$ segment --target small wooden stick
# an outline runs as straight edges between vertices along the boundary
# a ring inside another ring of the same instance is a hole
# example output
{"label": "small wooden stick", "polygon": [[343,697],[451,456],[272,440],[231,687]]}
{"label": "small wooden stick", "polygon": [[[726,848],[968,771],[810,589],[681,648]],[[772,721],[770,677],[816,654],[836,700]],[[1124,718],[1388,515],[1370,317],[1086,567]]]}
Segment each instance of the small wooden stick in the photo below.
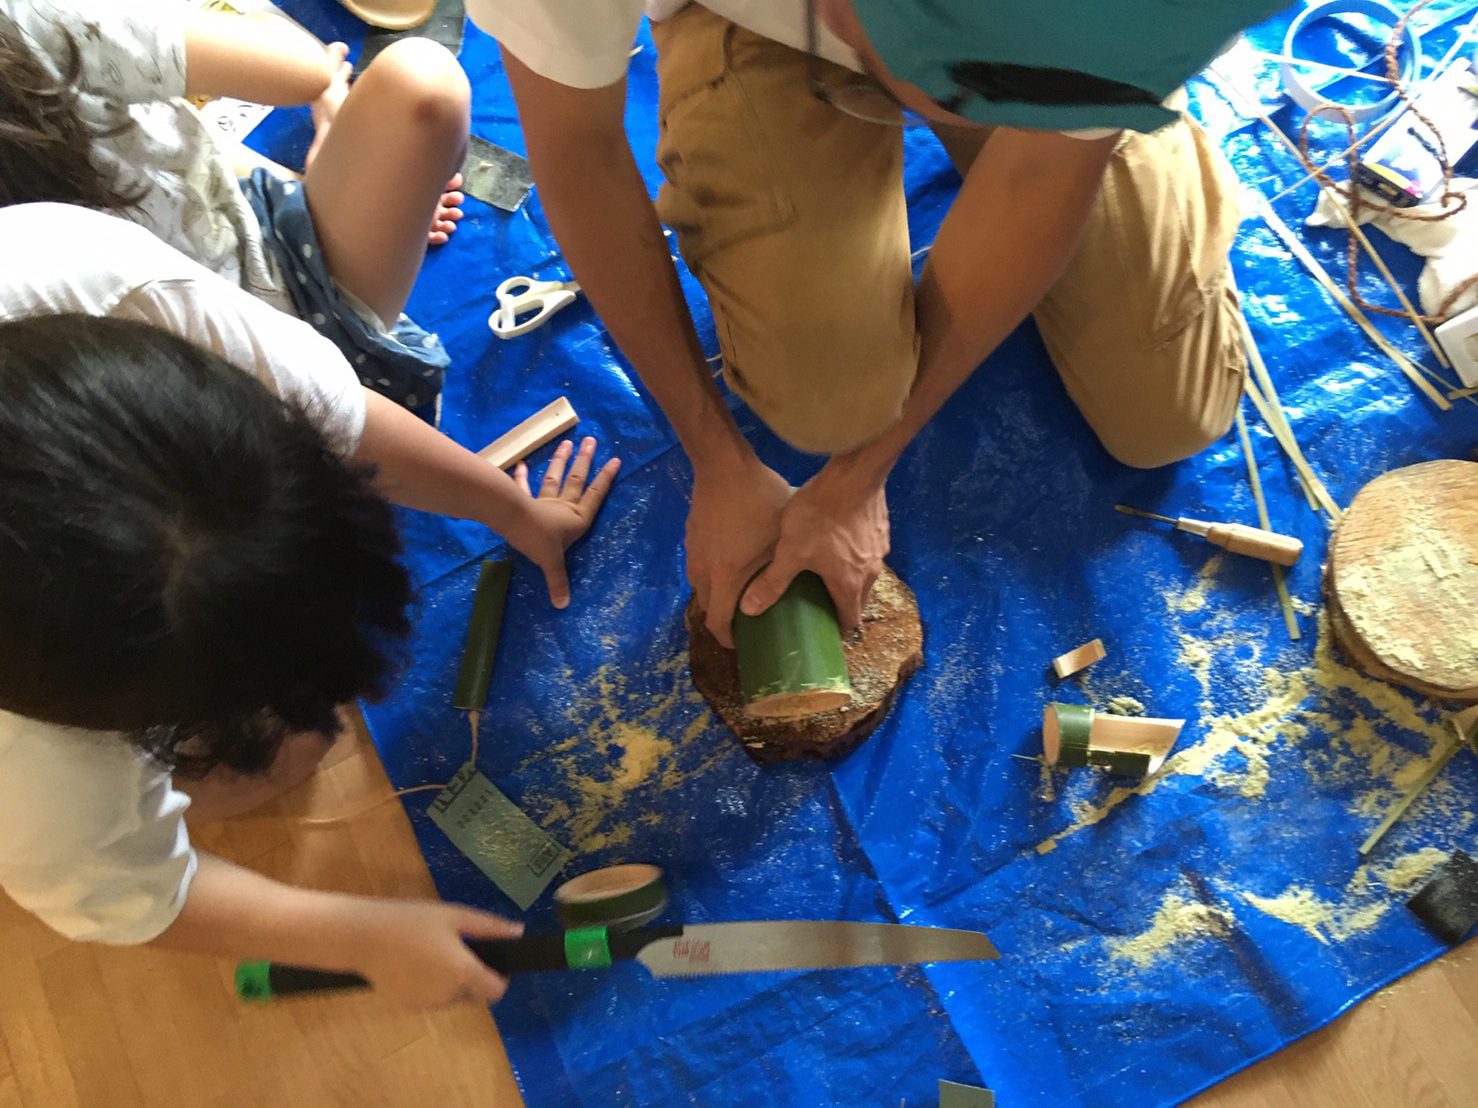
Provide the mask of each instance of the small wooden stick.
{"label": "small wooden stick", "polygon": [[1080,646],[1053,659],[1052,667],[1059,680],[1065,679],[1101,660],[1107,655],[1102,640],[1096,638]]}
{"label": "small wooden stick", "polygon": [[[1249,480],[1261,527],[1265,530],[1271,530],[1270,520],[1260,480],[1260,476],[1249,438],[1243,413],[1239,404],[1235,417],[1237,430],[1247,467]],[[1297,641],[1301,637],[1290,593],[1287,587],[1282,565],[1270,564],[1284,619],[1291,640]]]}
{"label": "small wooden stick", "polygon": [[1478,387],[1472,387],[1468,388],[1460,389],[1450,391],[1447,395],[1449,399],[1458,399],[1478,397]]}
{"label": "small wooden stick", "polygon": [[1358,853],[1361,858],[1367,857],[1395,823],[1401,818],[1410,806],[1438,775],[1456,753],[1465,747],[1466,743],[1455,722],[1452,727],[1457,735],[1456,741],[1440,753],[1417,781],[1393,806],[1384,819],[1359,848]]}
{"label": "small wooden stick", "polygon": [[479,451],[477,455],[500,469],[506,469],[577,425],[578,416],[567,398],[560,397]]}
{"label": "small wooden stick", "polygon": [[1442,411],[1451,410],[1451,404],[1425,377],[1416,364],[1394,346],[1336,284],[1324,269],[1260,193],[1251,190],[1255,204],[1266,223],[1284,245],[1346,313],[1365,333],[1374,345],[1394,361],[1404,374]]}

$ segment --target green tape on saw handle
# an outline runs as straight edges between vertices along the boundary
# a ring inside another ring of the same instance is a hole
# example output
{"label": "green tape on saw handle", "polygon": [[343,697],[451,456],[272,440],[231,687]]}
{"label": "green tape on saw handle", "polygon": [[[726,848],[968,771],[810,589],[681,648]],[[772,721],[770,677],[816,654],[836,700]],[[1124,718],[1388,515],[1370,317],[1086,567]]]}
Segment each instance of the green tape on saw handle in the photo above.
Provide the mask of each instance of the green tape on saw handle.
{"label": "green tape on saw handle", "polygon": [[[850,703],[852,690],[834,605],[822,579],[809,571],[799,574],[778,602],[756,617],[736,613],[733,624],[741,686],[747,712],[760,717],[810,714]],[[814,702],[788,711],[784,699],[803,694],[824,694],[810,699]]]}
{"label": "green tape on saw handle", "polygon": [[453,700],[454,708],[481,712],[485,704],[499,639],[512,567],[509,561],[484,560],[481,567]]}

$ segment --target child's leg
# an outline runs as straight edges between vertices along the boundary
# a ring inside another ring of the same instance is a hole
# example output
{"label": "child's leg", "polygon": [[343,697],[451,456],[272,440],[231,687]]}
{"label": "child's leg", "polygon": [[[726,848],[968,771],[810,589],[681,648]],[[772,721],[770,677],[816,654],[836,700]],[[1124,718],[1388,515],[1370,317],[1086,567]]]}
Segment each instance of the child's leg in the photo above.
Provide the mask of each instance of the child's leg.
{"label": "child's leg", "polygon": [[299,733],[286,739],[266,774],[249,776],[219,769],[194,780],[176,774],[173,783],[175,788],[191,797],[192,802],[186,816],[187,824],[195,826],[236,816],[261,806],[291,790],[314,773],[331,745],[323,735]]}
{"label": "child's leg", "polygon": [[389,325],[401,314],[414,283],[449,180],[460,166],[469,130],[470,90],[465,74],[449,51],[426,39],[404,39],[390,46],[373,61],[349,92],[313,151],[305,176],[306,197],[327,265],[336,282],[361,299]]}

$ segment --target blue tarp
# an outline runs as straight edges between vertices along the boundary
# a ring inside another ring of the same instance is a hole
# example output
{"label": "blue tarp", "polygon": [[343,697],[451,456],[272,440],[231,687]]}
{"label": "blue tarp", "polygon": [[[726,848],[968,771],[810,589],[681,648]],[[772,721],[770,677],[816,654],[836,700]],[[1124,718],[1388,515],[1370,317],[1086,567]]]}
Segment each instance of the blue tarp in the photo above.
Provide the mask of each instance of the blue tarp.
{"label": "blue tarp", "polygon": [[[1289,642],[1266,567],[1111,512],[1116,501],[1209,518],[1256,520],[1234,434],[1190,462],[1156,472],[1132,472],[1107,457],[1067,398],[1030,323],[1007,340],[907,451],[890,482],[895,570],[916,589],[926,627],[925,664],[877,734],[837,764],[753,765],[693,692],[686,668],[681,537],[689,470],[660,415],[583,300],[530,337],[501,343],[485,327],[493,287],[509,275],[567,276],[536,196],[512,216],[473,202],[451,245],[432,251],[411,306],[419,322],[440,332],[452,356],[442,429],[474,450],[558,394],[572,397],[587,432],[627,462],[597,528],[571,556],[574,605],[554,613],[532,566],[518,561],[478,765],[529,814],[576,850],[571,873],[626,860],[662,864],[673,888],[668,921],[799,918],[899,921],[985,930],[1003,953],[998,963],[655,981],[638,968],[516,979],[495,1016],[530,1105],[929,1105],[939,1077],[992,1086],[1004,1105],[1147,1105],[1177,1101],[1317,1027],[1442,949],[1401,906],[1401,892],[1438,849],[1471,844],[1478,759],[1460,756],[1365,869],[1354,850],[1442,733],[1433,709],[1357,677],[1328,655],[1315,613],[1328,526],[1307,506],[1280,451],[1248,409],[1274,524],[1309,545],[1289,579],[1305,637]],[[1466,457],[1478,439],[1478,410],[1466,402],[1441,415],[1346,320],[1259,220],[1245,223],[1234,260],[1247,314],[1307,455],[1340,503],[1385,469],[1438,457]],[[420,598],[408,671],[393,696],[365,713],[392,780],[401,787],[446,779],[468,755],[468,722],[449,705],[479,559],[500,545],[484,528],[406,512],[402,521]],[[1187,719],[1176,759],[1146,787],[1082,770],[1044,786],[1035,765],[1042,705],[1055,697],[1106,706],[1112,697],[1136,697],[1152,715]],[[1249,185],[1273,196],[1300,175],[1288,155],[1202,84],[1194,101]],[[510,149],[524,148],[494,44],[470,26],[461,58],[475,86],[474,131]],[[437,886],[448,898],[519,914],[426,817],[423,795],[407,805]],[[928,244],[957,184],[942,154],[926,136],[909,144],[907,179],[915,244]],[[654,52],[646,36],[631,68],[629,132],[654,191]],[[1043,673],[1048,658],[1096,636],[1111,653],[1085,677],[1054,689]],[[363,30],[334,6],[302,0],[286,5],[319,33],[357,42]],[[254,143],[290,158],[306,143],[303,114],[276,112]],[[763,458],[797,483],[816,468],[739,413]],[[1343,238],[1304,235],[1334,274],[1342,272]],[[700,289],[681,271],[707,350],[717,350]],[[1312,200],[1307,186],[1276,205],[1294,227]],[[1427,351],[1400,322],[1381,325],[1415,359]],[[1264,49],[1278,50],[1285,17],[1253,35]],[[547,896],[525,916],[533,928],[554,926]],[[1416,267],[1395,249],[1388,255],[1408,282]],[[1452,41],[1449,25],[1428,36],[1429,51]]]}

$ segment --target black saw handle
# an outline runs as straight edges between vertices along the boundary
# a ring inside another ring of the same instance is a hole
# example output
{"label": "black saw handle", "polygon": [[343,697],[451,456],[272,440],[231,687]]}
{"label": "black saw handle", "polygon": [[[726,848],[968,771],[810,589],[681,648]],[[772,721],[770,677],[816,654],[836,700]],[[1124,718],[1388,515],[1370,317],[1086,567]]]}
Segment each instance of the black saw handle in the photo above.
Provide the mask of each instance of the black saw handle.
{"label": "black saw handle", "polygon": [[[504,976],[521,973],[605,968],[613,961],[633,959],[651,942],[684,934],[681,925],[611,932],[602,927],[563,932],[528,934],[515,939],[493,940],[471,940],[466,944],[486,965]],[[237,997],[244,1001],[263,1002],[282,996],[321,993],[367,988],[371,983],[361,975],[259,961],[245,961],[238,965],[235,977]]]}

